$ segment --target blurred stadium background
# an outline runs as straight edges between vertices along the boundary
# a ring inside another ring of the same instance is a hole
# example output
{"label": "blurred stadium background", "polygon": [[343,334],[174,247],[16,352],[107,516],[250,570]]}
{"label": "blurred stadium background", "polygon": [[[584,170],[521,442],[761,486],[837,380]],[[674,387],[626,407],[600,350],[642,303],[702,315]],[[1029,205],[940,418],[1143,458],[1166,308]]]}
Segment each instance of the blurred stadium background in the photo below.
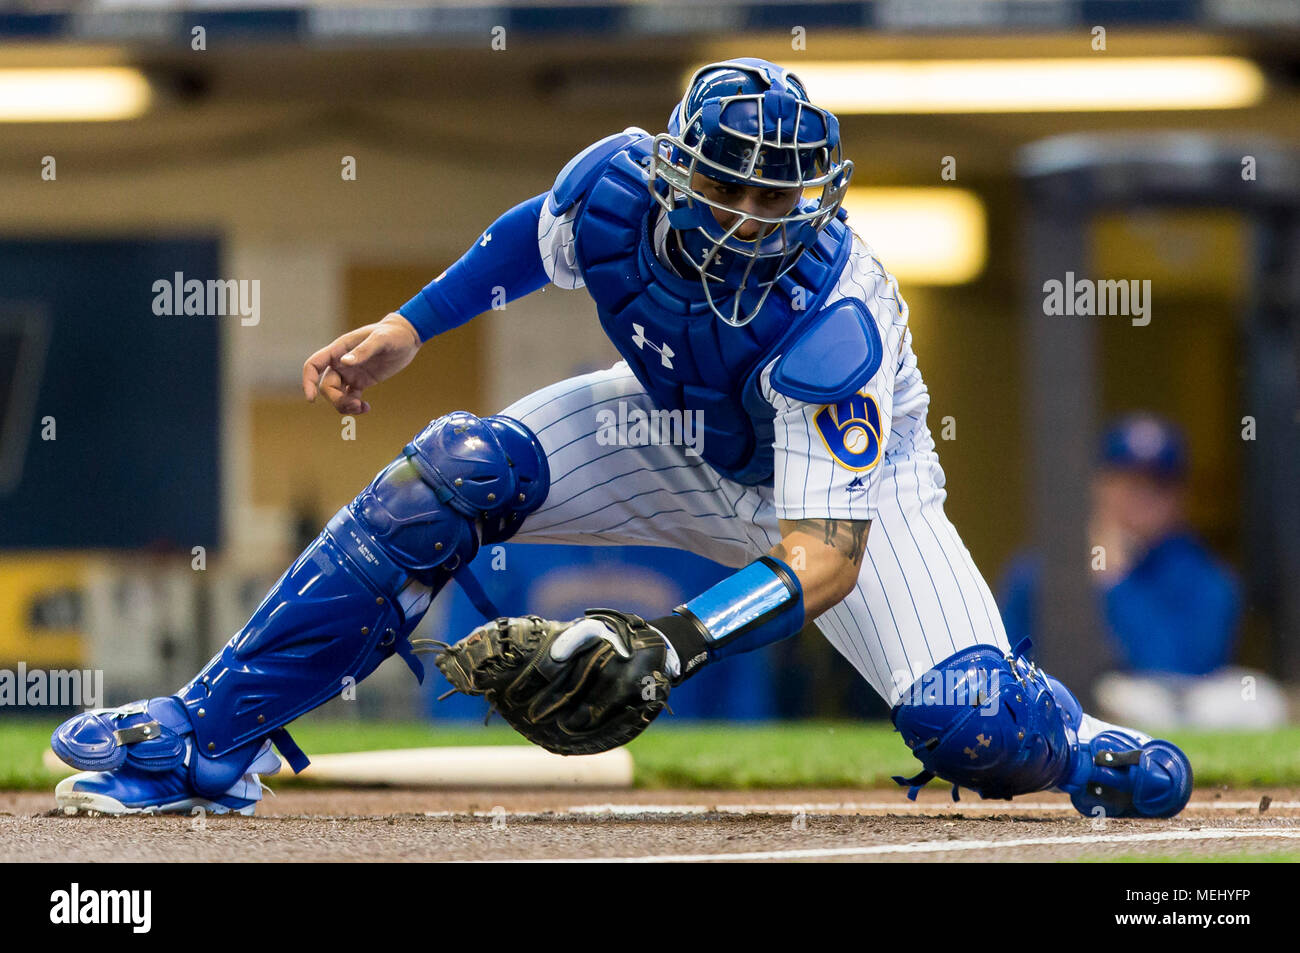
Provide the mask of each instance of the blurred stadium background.
{"label": "blurred stadium background", "polygon": [[[107,704],[174,690],[239,626],[300,546],[432,417],[456,408],[489,414],[540,385],[615,361],[586,295],[549,289],[437,339],[404,374],[380,387],[349,440],[332,410],[303,402],[298,384],[303,358],[345,329],[380,318],[445,269],[499,212],[545,189],[575,151],[630,124],[660,131],[691,67],[737,54],[768,57],[804,74],[814,98],[839,111],[858,190],[848,202],[852,222],[900,279],[932,401],[930,421],[948,477],[948,512],[990,582],[1025,545],[1047,554],[1040,657],[1048,669],[1079,686],[1111,664],[1090,588],[1084,531],[1092,450],[1104,419],[1138,407],[1162,413],[1186,429],[1191,456],[1191,524],[1244,581],[1245,609],[1234,659],[1293,685],[1300,681],[1300,464],[1296,335],[1300,310],[1300,7],[1291,0],[957,0],[933,3],[377,4],[32,0],[0,9],[0,667],[103,669]],[[504,573],[481,556],[480,576],[505,610],[564,615],[595,603],[655,612],[702,588],[718,570],[701,560],[657,551],[506,549]],[[706,672],[673,698],[678,715],[750,719],[884,716],[885,708],[819,637],[796,639]],[[1153,281],[1152,320],[1045,317],[1041,282],[1065,272]],[[259,313],[252,317],[155,316],[153,282],[175,276],[260,281]],[[394,662],[332,711],[341,717],[469,717],[481,709],[414,690],[405,668]],[[420,634],[455,637],[475,623],[470,610],[444,594]],[[963,94],[1011,75],[1009,98],[990,112],[961,102]],[[61,74],[92,85],[66,95],[33,69],[107,72]],[[927,86],[915,71],[940,65],[954,72]]]}

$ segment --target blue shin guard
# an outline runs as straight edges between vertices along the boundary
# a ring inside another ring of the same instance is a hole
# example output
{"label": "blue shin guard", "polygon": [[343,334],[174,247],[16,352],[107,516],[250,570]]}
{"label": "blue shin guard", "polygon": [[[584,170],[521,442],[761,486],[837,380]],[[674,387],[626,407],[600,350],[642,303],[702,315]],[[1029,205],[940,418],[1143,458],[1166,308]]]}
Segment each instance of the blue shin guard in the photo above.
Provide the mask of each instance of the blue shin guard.
{"label": "blue shin guard", "polygon": [[1185,754],[1169,741],[1152,738],[1140,732],[1102,722],[1084,713],[1072,693],[1056,678],[1045,677],[1069,722],[1079,725],[1074,734],[1076,746],[1069,774],[1056,784],[1059,789],[1070,794],[1072,803],[1080,813],[1092,816],[1166,818],[1178,814],[1188,802],[1193,786],[1192,768]]}
{"label": "blue shin guard", "polygon": [[[75,716],[55,731],[51,745],[62,760],[82,770],[108,773],[81,783],[82,790],[113,797],[114,774],[126,809],[138,809],[142,800],[184,802],[182,794],[217,799],[249,794],[250,769],[264,762],[269,738],[297,771],[308,763],[283,726],[366,677],[391,655],[400,654],[420,679],[424,673],[407,640],[435,596],[450,578],[462,581],[474,597],[482,594],[465,569],[483,542],[507,540],[546,497],[550,482],[544,451],[529,430],[511,418],[454,413],[433,421],[346,507],[293,563],[244,626],[192,681],[174,695]],[[165,791],[148,789],[151,774]]]}
{"label": "blue shin guard", "polygon": [[1076,810],[1093,816],[1100,810],[1110,817],[1171,817],[1183,809],[1192,793],[1192,771],[1186,756],[1173,744],[1090,718],[1063,684],[1039,670],[1029,659],[1025,643],[1009,656],[994,646],[979,645],[955,653],[917,680],[894,707],[891,720],[925,770],[911,778],[894,780],[909,787],[913,799],[920,787],[936,776],[953,784],[954,798],[959,787],[970,788],[985,798],[1001,798],[1054,789],[1069,793]]}

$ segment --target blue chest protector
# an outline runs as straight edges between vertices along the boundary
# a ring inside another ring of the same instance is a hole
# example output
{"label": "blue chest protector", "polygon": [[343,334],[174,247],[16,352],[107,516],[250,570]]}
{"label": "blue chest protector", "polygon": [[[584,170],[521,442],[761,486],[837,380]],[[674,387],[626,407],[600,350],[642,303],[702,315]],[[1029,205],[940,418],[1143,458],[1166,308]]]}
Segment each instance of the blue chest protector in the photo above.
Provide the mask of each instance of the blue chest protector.
{"label": "blue chest protector", "polygon": [[850,255],[853,234],[839,218],[831,223],[780,282],[754,320],[739,328],[718,320],[709,309],[699,280],[678,276],[655,256],[651,232],[652,212],[657,206],[648,192],[644,170],[650,154],[651,137],[628,132],[602,140],[574,159],[562,172],[548,201],[555,215],[580,203],[574,222],[574,247],[577,265],[596,304],[602,327],[656,405],[663,410],[702,411],[703,458],[722,474],[747,486],[770,482],[773,472],[773,408],[762,396],[759,379],[764,368],[780,354],[770,382],[779,392],[804,401],[834,402],[855,393],[876,373],[883,353],[875,322],[862,301],[848,298],[823,307]]}

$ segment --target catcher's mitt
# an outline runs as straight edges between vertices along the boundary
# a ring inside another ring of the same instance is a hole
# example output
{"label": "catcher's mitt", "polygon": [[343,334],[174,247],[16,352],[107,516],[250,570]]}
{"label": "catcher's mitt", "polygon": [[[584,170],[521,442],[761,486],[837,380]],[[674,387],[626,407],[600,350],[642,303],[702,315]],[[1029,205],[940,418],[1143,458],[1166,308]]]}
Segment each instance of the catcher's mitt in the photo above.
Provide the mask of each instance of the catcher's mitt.
{"label": "catcher's mitt", "polygon": [[591,609],[584,616],[601,621],[611,632],[595,639],[561,639],[564,633],[584,621],[556,622],[537,617],[501,618],[478,628],[461,641],[437,653],[436,663],[456,691],[486,697],[491,707],[527,739],[558,754],[594,754],[625,744],[640,734],[666,706],[670,683],[664,671],[668,648],[663,637],[638,616],[607,609]]}

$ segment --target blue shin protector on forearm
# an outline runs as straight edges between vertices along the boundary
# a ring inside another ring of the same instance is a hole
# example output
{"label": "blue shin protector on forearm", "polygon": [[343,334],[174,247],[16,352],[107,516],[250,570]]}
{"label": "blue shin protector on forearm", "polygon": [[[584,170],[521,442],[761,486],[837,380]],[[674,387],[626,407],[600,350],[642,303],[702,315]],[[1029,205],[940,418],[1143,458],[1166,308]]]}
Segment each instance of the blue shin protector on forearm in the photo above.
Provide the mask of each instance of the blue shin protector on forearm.
{"label": "blue shin protector on forearm", "polygon": [[772,556],[763,556],[719,582],[703,593],[674,610],[672,615],[651,622],[673,646],[681,662],[681,680],[708,662],[761,647],[796,634],[804,625],[802,589],[794,570]]}
{"label": "blue shin protector on forearm", "polygon": [[193,735],[193,756],[188,762],[192,787],[203,794],[219,794],[239,779],[269,737],[298,771],[307,761],[283,729],[286,724],[338,694],[345,685],[361,681],[389,656],[400,653],[418,674],[421,670],[407,639],[445,582],[462,574],[483,541],[509,539],[525,516],[540,507],[549,489],[549,473],[542,447],[522,423],[500,416],[481,419],[467,413],[453,413],[432,422],[349,505],[340,510],[274,586],[248,622],[191,682],[173,696],[73,718],[56,732],[52,744],[62,759],[84,770],[111,770],[127,762],[148,771],[174,770],[187,756],[186,734]]}

